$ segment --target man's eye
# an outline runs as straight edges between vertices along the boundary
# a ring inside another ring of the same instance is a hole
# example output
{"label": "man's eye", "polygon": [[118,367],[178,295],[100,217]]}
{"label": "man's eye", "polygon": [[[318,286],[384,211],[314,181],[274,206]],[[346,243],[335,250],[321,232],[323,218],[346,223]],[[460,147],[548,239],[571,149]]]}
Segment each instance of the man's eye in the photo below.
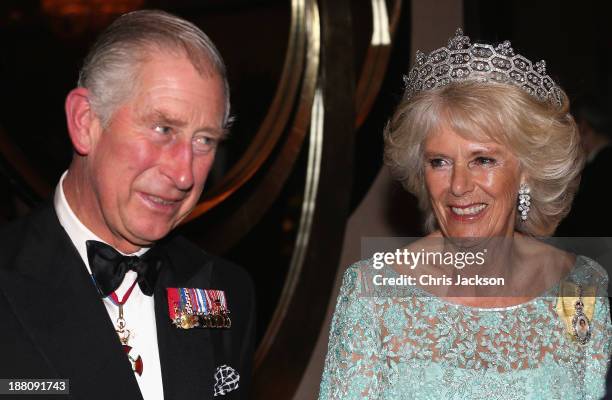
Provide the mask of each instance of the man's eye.
{"label": "man's eye", "polygon": [[167,126],[159,125],[158,125],[154,127],[155,132],[156,132],[163,135],[168,135],[172,133],[172,128]]}
{"label": "man's eye", "polygon": [[193,141],[194,147],[195,150],[201,152],[208,152],[211,150],[215,149],[217,145],[217,140],[213,138],[206,136],[196,136],[198,137],[194,137]]}

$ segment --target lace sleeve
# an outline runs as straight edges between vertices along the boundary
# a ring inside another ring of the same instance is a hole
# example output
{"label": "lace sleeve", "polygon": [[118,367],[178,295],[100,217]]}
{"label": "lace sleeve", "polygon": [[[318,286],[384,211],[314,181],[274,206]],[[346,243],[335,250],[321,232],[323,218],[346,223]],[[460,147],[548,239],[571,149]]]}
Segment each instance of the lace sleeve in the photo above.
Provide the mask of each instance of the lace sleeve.
{"label": "lace sleeve", "polygon": [[360,288],[361,274],[358,263],[348,268],[344,275],[343,282],[341,287],[331,325],[328,350],[320,390],[319,399],[323,400],[332,399],[349,399],[376,398],[380,385],[380,334],[374,316],[374,300],[370,297],[360,296]]}

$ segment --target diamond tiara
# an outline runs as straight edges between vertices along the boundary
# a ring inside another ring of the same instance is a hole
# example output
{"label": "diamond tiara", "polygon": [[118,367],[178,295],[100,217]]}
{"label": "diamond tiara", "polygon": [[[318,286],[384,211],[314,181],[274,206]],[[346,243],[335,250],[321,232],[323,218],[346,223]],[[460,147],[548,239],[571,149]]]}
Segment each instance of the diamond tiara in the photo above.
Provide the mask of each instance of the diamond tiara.
{"label": "diamond tiara", "polygon": [[559,107],[562,105],[562,91],[546,73],[546,64],[544,60],[538,62],[534,64],[522,55],[514,53],[510,41],[505,41],[494,47],[488,44],[471,44],[468,36],[463,35],[463,31],[460,27],[449,41],[447,47],[442,47],[433,51],[428,56],[417,50],[415,65],[404,78],[405,88],[405,98],[409,98],[421,91],[444,86],[450,83],[468,80],[492,81],[512,84],[524,90],[529,94],[541,101],[548,101]]}

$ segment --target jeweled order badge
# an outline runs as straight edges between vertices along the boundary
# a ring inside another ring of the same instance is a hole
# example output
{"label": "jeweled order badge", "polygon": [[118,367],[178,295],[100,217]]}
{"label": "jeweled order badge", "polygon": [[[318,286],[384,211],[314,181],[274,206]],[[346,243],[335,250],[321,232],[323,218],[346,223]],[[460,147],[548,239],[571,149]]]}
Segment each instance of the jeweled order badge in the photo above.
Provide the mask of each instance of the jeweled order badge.
{"label": "jeweled order badge", "polygon": [[172,322],[176,327],[181,329],[202,328],[211,328],[226,329],[231,327],[230,311],[229,311],[225,294],[222,290],[192,288],[167,288],[167,292],[169,315]]}

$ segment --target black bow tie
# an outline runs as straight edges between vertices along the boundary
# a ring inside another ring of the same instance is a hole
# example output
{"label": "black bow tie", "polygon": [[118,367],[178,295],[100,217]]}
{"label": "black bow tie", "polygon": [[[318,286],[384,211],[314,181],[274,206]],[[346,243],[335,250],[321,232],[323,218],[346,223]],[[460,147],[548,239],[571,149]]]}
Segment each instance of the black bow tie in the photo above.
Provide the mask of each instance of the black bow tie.
{"label": "black bow tie", "polygon": [[132,270],[138,274],[137,280],[142,292],[148,296],[152,295],[155,287],[155,283],[159,272],[164,263],[164,259],[159,252],[156,252],[151,249],[141,257],[133,256],[125,256],[121,254],[112,247],[104,243],[92,240],[86,241],[87,253],[90,267],[99,291],[104,298],[116,290],[122,282],[127,271]]}

